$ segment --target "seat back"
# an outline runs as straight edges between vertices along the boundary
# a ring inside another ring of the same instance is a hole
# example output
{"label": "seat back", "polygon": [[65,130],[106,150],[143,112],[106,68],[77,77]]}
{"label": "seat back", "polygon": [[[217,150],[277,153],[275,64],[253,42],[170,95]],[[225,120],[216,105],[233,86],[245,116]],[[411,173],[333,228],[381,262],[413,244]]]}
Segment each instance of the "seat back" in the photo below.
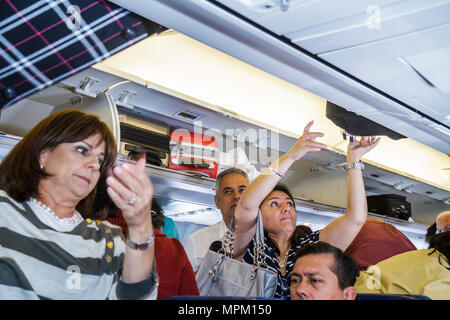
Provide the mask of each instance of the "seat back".
{"label": "seat back", "polygon": [[399,294],[376,294],[362,293],[357,295],[355,300],[431,300],[429,297],[421,295]]}

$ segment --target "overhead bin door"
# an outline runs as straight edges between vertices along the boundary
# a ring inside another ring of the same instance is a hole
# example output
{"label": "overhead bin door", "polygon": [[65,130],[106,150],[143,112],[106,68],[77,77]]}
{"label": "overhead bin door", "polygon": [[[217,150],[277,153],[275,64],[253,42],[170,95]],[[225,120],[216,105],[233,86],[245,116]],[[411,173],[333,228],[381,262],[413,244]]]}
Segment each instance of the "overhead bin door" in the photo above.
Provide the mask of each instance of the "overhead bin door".
{"label": "overhead bin door", "polygon": [[73,0],[69,1],[0,1],[0,107],[8,106],[33,93],[43,89],[96,63],[148,36],[149,32],[143,19],[120,7],[107,1],[94,1]]}
{"label": "overhead bin door", "polygon": [[[450,81],[448,77],[450,70],[450,23],[444,25],[396,37],[367,44],[321,54],[319,56],[325,60],[366,82],[374,87],[391,95],[440,122],[450,126],[449,108],[450,104]],[[445,81],[442,77],[446,77]]]}
{"label": "overhead bin door", "polygon": [[331,0],[314,1],[294,0],[285,2],[289,5],[281,11],[279,1],[265,0],[238,1],[234,0],[221,0],[219,2],[236,11],[243,16],[252,20],[269,31],[286,38],[293,43],[381,91],[385,92],[440,122],[450,126],[449,106],[450,102],[450,81],[448,77],[450,70],[450,1],[446,0],[383,1],[361,0],[339,2]]}

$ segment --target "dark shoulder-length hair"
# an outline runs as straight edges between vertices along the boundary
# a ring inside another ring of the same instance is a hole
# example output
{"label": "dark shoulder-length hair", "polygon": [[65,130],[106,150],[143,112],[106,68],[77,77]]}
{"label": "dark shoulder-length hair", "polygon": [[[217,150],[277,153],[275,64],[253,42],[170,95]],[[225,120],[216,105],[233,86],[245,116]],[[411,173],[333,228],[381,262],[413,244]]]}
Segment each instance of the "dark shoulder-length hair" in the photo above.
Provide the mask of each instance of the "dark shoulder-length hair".
{"label": "dark shoulder-length hair", "polygon": [[[2,189],[11,197],[19,202],[27,201],[32,197],[36,198],[38,195],[38,187],[41,180],[50,176],[40,166],[39,160],[41,152],[48,149],[52,150],[62,143],[71,143],[84,140],[98,133],[102,136],[102,138],[105,143],[105,153],[104,162],[100,169],[100,177],[104,176],[109,168],[113,166],[116,156],[116,143],[112,133],[108,126],[95,115],[85,113],[78,110],[63,110],[50,115],[42,120],[23,137],[19,142],[8,154],[3,160],[0,165],[0,189]],[[77,210],[86,218],[94,218],[92,209],[97,189],[97,186],[90,194],[77,205]]]}

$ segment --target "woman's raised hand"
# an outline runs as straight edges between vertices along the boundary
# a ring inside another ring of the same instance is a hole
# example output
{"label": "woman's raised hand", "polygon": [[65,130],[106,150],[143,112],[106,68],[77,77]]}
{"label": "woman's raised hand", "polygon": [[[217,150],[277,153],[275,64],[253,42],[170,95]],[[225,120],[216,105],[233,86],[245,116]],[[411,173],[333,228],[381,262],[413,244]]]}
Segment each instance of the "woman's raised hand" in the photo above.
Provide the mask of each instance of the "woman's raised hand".
{"label": "woman's raised hand", "polygon": [[319,151],[323,148],[327,147],[325,144],[315,141],[316,139],[324,136],[324,134],[320,132],[310,132],[310,130],[314,122],[315,121],[311,121],[304,127],[303,134],[291,148],[288,152],[288,156],[293,160],[297,160],[301,158],[309,152]]}
{"label": "woman's raised hand", "polygon": [[150,220],[151,203],[154,189],[150,179],[145,171],[145,162],[146,164],[145,153],[137,161],[135,165],[130,163],[126,163],[122,165],[115,166],[107,179],[108,193],[111,198],[116,205],[121,210],[129,228],[130,229],[143,227]]}
{"label": "woman's raised hand", "polygon": [[348,144],[347,151],[347,162],[356,162],[360,161],[362,156],[371,150],[379,143],[380,139],[381,138],[371,137],[361,137],[359,141],[355,138]]}

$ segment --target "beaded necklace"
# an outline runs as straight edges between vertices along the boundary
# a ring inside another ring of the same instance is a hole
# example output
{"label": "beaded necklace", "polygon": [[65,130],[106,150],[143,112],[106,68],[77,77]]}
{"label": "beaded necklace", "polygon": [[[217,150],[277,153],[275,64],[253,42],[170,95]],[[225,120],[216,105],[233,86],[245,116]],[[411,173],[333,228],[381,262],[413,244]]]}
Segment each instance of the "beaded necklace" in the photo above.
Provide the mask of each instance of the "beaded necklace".
{"label": "beaded necklace", "polygon": [[48,213],[58,221],[68,224],[74,224],[79,222],[83,220],[83,219],[81,215],[77,210],[75,210],[73,216],[69,218],[61,218],[56,215],[49,207],[38,200],[34,198],[31,198],[31,200],[42,208],[44,209],[44,211]]}

